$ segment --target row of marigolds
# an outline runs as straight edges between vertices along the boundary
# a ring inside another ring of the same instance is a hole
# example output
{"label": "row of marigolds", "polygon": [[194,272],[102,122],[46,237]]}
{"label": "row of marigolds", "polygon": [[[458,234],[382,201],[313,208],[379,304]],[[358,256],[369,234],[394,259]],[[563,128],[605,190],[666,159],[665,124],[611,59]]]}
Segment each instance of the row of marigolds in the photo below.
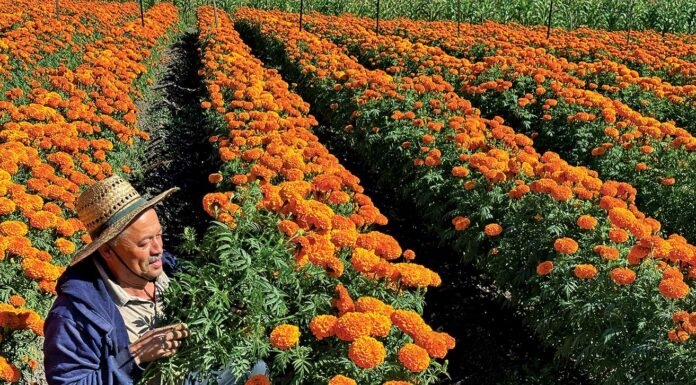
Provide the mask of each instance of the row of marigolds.
{"label": "row of marigolds", "polygon": [[[313,17],[308,19],[313,30],[336,41],[365,62],[399,76],[413,72],[441,77],[453,86],[458,93],[470,97],[474,106],[482,108],[484,116],[500,115],[513,122],[516,132],[530,134],[535,140],[535,149],[556,151],[564,160],[596,170],[602,178],[630,182],[638,191],[637,202],[648,214],[657,217],[665,226],[667,231],[681,234],[690,240],[696,238],[696,229],[690,219],[696,212],[688,203],[696,199],[696,190],[690,187],[696,179],[696,138],[681,128],[644,116],[618,101],[594,92],[576,88],[577,79],[560,70],[544,69],[542,55],[523,55],[522,60],[512,56],[488,58],[486,62],[472,63],[449,55],[437,47],[423,46],[395,36],[377,36],[371,31],[358,27],[359,21],[346,21],[344,17]],[[502,74],[497,66],[507,59],[509,68]]]}
{"label": "row of marigolds", "polygon": [[686,378],[695,361],[692,343],[673,343],[667,336],[683,335],[694,329],[684,327],[685,313],[674,314],[677,308],[693,309],[694,301],[689,285],[695,274],[693,269],[695,248],[679,235],[662,238],[660,223],[642,213],[635,205],[636,191],[630,184],[599,179],[597,172],[570,165],[555,153],[538,154],[531,139],[502,124],[502,119],[485,119],[440,76],[417,75],[393,77],[383,71],[368,71],[331,42],[297,28],[296,20],[288,21],[286,14],[240,8],[238,29],[297,83],[301,94],[315,104],[337,135],[343,135],[369,168],[383,179],[421,213],[424,226],[487,271],[502,288],[508,289],[531,323],[546,342],[558,348],[559,355],[569,357],[600,382],[618,384],[638,378],[661,384]]}
{"label": "row of marigolds", "polygon": [[119,170],[130,172],[126,163],[137,160],[126,154],[128,147],[149,136],[136,128],[135,115],[137,111],[134,101],[146,84],[149,61],[154,60],[152,50],[166,35],[166,31],[179,19],[176,10],[172,5],[159,5],[148,11],[144,29],[135,19],[138,7],[134,4],[110,3],[60,2],[64,15],[56,20],[53,6],[36,1],[21,0],[2,3],[19,16],[7,21],[8,29],[0,38],[0,59],[3,63],[0,81],[4,99],[0,103],[0,160],[0,317],[0,380],[13,382],[22,379],[28,383],[41,380],[39,371],[35,371],[42,359],[43,318],[54,300],[56,280],[77,248],[90,240],[81,222],[75,217],[74,204],[82,188]]}
{"label": "row of marigolds", "polygon": [[[414,252],[402,249],[393,237],[370,229],[388,222],[365,194],[357,179],[332,156],[311,131],[317,121],[308,113],[309,107],[298,95],[291,92],[276,70],[266,69],[239,37],[228,15],[219,13],[216,20],[211,7],[198,9],[198,24],[202,46],[202,74],[211,98],[201,103],[208,112],[211,140],[220,158],[220,171],[209,176],[219,190],[202,198],[205,210],[220,223],[211,227],[204,237],[198,258],[186,267],[188,274],[172,287],[174,317],[197,327],[186,348],[161,367],[165,379],[175,379],[178,370],[208,370],[227,361],[242,374],[258,359],[265,359],[270,367],[270,378],[256,376],[247,383],[292,382],[307,384],[428,384],[444,373],[445,367],[433,359],[442,359],[455,344],[453,338],[428,326],[421,317],[425,288],[441,285],[438,274],[413,262]],[[233,305],[214,300],[205,303],[211,292],[224,294]]]}

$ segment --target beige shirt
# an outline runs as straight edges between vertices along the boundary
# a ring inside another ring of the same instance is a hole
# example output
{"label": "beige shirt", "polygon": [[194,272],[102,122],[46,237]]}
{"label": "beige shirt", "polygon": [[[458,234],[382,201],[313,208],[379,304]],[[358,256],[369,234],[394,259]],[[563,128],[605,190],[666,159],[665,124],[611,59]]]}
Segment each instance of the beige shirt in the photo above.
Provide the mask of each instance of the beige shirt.
{"label": "beige shirt", "polygon": [[[93,258],[98,271],[105,283],[107,289],[116,306],[121,314],[127,329],[130,343],[132,343],[150,329],[160,326],[164,319],[164,309],[162,297],[163,293],[169,286],[170,279],[164,271],[158,276],[155,282],[157,298],[156,310],[153,301],[128,294],[123,288],[108,275],[101,261],[97,258]],[[155,309],[157,318],[155,320]]]}

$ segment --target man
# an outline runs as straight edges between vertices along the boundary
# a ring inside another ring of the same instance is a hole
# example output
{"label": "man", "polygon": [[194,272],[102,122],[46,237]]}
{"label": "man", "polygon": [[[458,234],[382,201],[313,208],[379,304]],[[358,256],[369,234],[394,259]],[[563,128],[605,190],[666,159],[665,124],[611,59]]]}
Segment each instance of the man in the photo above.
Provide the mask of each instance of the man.
{"label": "man", "polygon": [[85,224],[93,241],[74,256],[69,266],[57,282],[58,296],[45,322],[44,362],[47,380],[50,385],[68,385],[131,384],[139,379],[148,363],[175,354],[182,342],[190,333],[185,323],[157,327],[163,319],[162,294],[167,286],[175,264],[175,257],[163,249],[161,225],[153,206],[179,188],[172,188],[148,200],[144,198],[126,181],[117,174],[92,185],[79,196],[76,207],[79,219]]}

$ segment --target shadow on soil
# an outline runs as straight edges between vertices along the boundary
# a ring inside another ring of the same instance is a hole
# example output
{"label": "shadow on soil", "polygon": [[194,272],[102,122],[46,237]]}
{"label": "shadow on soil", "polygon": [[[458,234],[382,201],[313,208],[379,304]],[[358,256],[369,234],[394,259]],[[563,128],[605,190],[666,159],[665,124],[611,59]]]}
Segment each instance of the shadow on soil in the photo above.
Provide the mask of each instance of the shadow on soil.
{"label": "shadow on soil", "polygon": [[189,29],[176,37],[166,53],[169,57],[163,74],[153,88],[155,95],[146,99],[141,120],[143,128],[151,134],[151,140],[146,147],[142,180],[133,181],[134,187],[142,193],[147,193],[152,196],[177,185],[181,189],[170,196],[157,206],[158,215],[162,224],[165,228],[164,241],[165,248],[175,252],[177,246],[181,244],[184,227],[189,226],[193,227],[198,235],[202,235],[211,218],[203,211],[201,202],[204,195],[213,189],[207,178],[209,174],[215,171],[213,167],[216,163],[213,158],[214,154],[208,140],[203,113],[199,103],[206,91],[198,72],[201,67],[197,31]]}

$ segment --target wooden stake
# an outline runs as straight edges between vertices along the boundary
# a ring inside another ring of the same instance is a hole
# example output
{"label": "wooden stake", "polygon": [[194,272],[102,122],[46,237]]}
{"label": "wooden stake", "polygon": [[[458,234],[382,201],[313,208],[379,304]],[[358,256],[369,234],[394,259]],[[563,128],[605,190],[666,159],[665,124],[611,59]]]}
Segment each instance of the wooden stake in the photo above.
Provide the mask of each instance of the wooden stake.
{"label": "wooden stake", "polygon": [[214,14],[214,27],[217,31],[218,25],[218,16],[217,11],[216,0],[213,0]]}
{"label": "wooden stake", "polygon": [[141,25],[144,26],[144,15],[143,0],[140,0],[140,4],[141,20]]}
{"label": "wooden stake", "polygon": [[376,7],[376,34],[379,35],[379,27],[380,9],[380,0],[377,0]]}
{"label": "wooden stake", "polygon": [[303,4],[304,4],[303,0],[300,0],[300,11],[299,28],[301,32],[303,28]]}
{"label": "wooden stake", "polygon": [[59,0],[55,0],[55,17],[58,18],[59,16]]}
{"label": "wooden stake", "polygon": [[549,14],[547,26],[547,41],[548,41],[550,37],[550,33],[552,22],[553,1],[554,0],[550,0]]}

